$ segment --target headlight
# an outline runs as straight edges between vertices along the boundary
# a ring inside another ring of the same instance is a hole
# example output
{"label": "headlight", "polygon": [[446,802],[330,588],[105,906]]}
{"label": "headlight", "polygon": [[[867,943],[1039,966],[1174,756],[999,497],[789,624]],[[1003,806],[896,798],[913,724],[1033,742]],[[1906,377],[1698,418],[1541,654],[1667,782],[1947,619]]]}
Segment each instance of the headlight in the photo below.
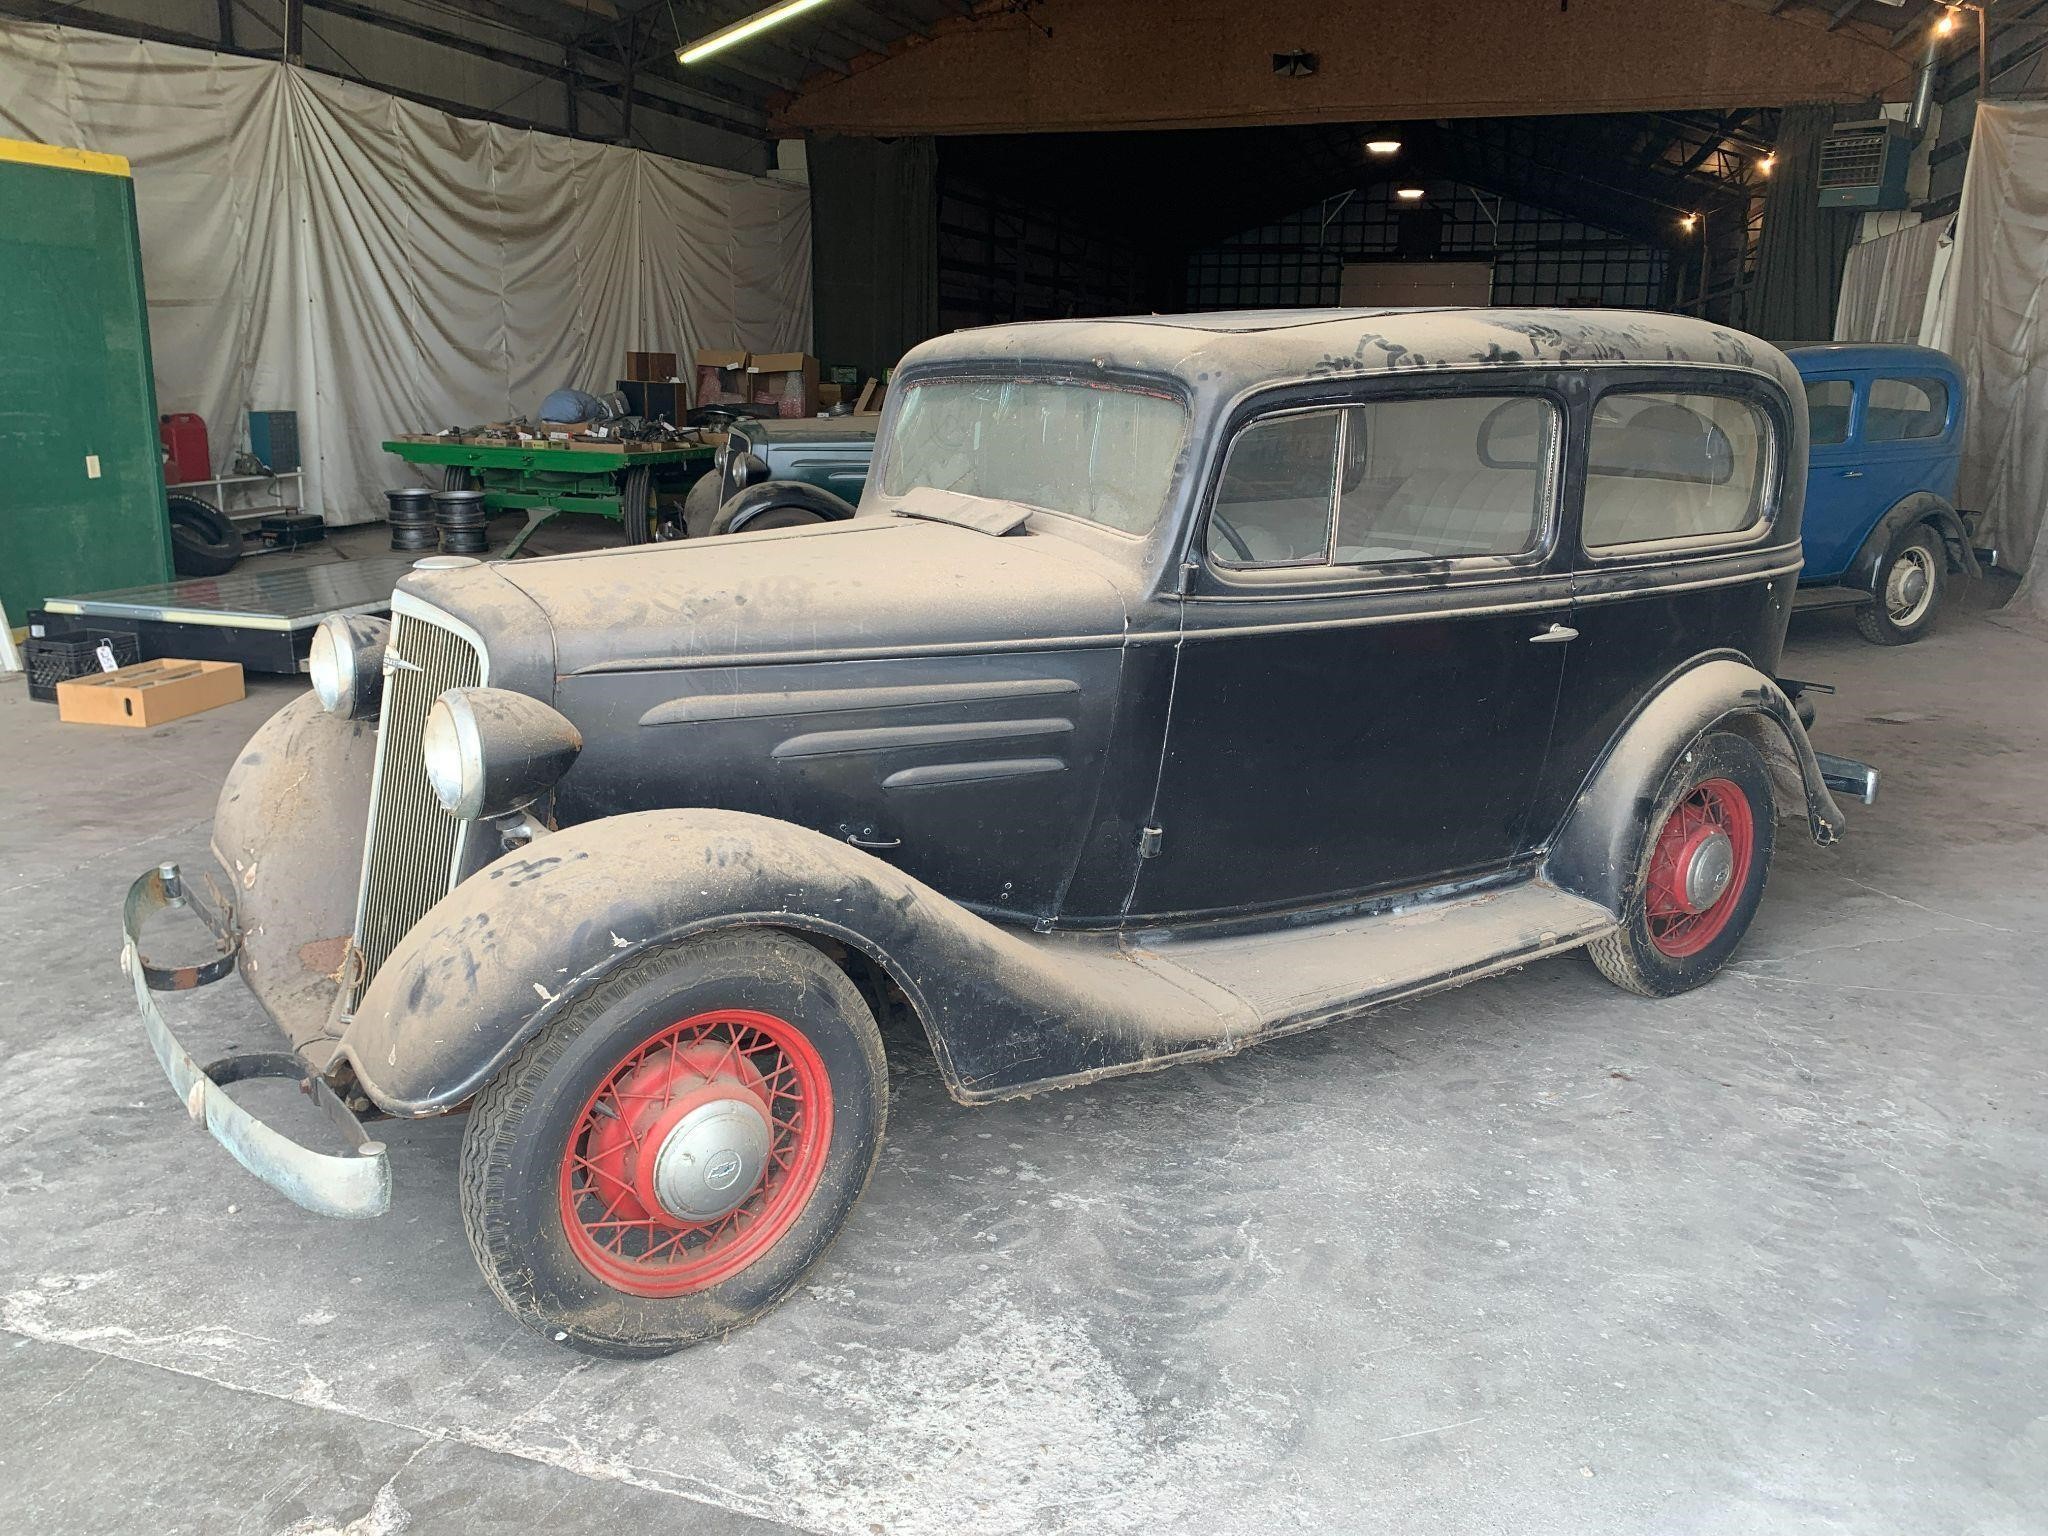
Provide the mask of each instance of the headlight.
{"label": "headlight", "polygon": [[761,457],[751,452],[745,452],[734,458],[731,467],[731,474],[735,489],[742,489],[770,477],[769,467]]}
{"label": "headlight", "polygon": [[448,690],[431,706],[420,745],[428,780],[444,809],[460,820],[502,815],[529,805],[558,781],[581,749],[581,734],[564,716],[539,700],[506,690],[479,687]]}
{"label": "headlight", "polygon": [[348,718],[367,719],[377,714],[381,698],[383,657],[390,629],[389,621],[361,615],[333,615],[322,621],[315,634],[309,654],[309,668],[314,689],[325,710]]}

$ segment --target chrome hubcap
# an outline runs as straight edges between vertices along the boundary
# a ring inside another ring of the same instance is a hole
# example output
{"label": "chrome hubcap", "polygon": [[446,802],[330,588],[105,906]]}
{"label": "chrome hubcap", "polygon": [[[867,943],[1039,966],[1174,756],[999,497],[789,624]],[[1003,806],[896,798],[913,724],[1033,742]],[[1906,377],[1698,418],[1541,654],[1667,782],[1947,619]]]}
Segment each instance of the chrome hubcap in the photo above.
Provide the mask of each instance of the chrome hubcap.
{"label": "chrome hubcap", "polygon": [[1916,547],[1904,551],[1895,562],[1886,581],[1886,609],[1894,624],[1910,624],[1920,617],[1931,599],[1933,587],[1933,574],[1924,550]]}
{"label": "chrome hubcap", "polygon": [[654,1192],[662,1207],[679,1220],[698,1223],[716,1220],[741,1205],[761,1182],[771,1142],[771,1128],[759,1105],[750,1099],[729,1096],[704,1103],[683,1116],[664,1137],[656,1155],[653,1179]]}
{"label": "chrome hubcap", "polygon": [[1682,888],[1686,908],[1693,913],[1700,913],[1712,906],[1727,889],[1733,874],[1734,851],[1732,841],[1725,832],[1715,831],[1700,839],[1691,851],[1683,873]]}

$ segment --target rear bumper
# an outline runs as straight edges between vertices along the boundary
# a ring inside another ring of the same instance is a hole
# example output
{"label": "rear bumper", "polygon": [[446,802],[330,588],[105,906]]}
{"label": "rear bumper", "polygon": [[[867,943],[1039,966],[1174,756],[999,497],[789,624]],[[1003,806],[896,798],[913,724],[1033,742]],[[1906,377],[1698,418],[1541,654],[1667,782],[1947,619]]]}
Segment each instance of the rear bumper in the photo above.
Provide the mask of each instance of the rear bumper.
{"label": "rear bumper", "polygon": [[1820,767],[1824,783],[1832,793],[1851,796],[1865,805],[1874,804],[1878,792],[1879,776],[1877,768],[1853,759],[1816,751],[1815,757]]}
{"label": "rear bumper", "polygon": [[[145,1032],[163,1070],[191,1116],[247,1170],[298,1205],[314,1213],[345,1218],[365,1218],[384,1214],[391,1199],[387,1153],[327,1084],[294,1054],[245,1052],[202,1066],[178,1041],[155,1002],[153,992],[189,990],[215,982],[235,970],[241,940],[231,899],[217,891],[211,904],[186,886],[176,865],[166,863],[136,879],[124,903],[122,964],[133,985]],[[352,1149],[344,1154],[321,1153],[300,1144],[257,1118],[227,1095],[225,1085],[258,1077],[294,1079]],[[202,965],[167,968],[152,964],[139,948],[140,927],[154,912],[182,910],[198,918],[215,936],[218,956]]]}

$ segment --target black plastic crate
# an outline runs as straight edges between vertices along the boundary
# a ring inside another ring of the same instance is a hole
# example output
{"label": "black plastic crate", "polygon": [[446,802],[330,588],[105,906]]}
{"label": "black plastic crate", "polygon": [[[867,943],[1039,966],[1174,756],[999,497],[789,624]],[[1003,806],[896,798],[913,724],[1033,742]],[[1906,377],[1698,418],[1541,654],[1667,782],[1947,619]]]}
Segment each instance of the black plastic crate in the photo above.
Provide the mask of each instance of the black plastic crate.
{"label": "black plastic crate", "polygon": [[97,650],[103,642],[110,645],[117,667],[132,665],[141,660],[139,639],[135,634],[88,628],[50,632],[41,638],[29,637],[23,651],[30,698],[55,703],[58,683],[104,670]]}

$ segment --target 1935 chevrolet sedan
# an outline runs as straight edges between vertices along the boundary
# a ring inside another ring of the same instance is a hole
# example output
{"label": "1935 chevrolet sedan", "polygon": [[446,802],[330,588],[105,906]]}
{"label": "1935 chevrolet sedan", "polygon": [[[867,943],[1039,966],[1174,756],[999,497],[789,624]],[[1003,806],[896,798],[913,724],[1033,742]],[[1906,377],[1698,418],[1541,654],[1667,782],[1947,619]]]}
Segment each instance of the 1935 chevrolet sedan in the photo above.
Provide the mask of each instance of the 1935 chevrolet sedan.
{"label": "1935 chevrolet sedan", "polygon": [[[1656,997],[1700,985],[1726,960],[1756,911],[1781,818],[1827,844],[1842,828],[1832,789],[1872,793],[1870,769],[1817,756],[1776,667],[1797,572],[1807,407],[1785,356],[1741,334],[1667,316],[1498,310],[1240,314],[1023,325],[959,334],[917,347],[899,370],[858,517],[811,527],[513,563],[425,560],[394,595],[391,623],[331,620],[314,654],[315,687],[253,738],[222,791],[213,840],[227,887],[210,902],[172,866],[143,875],[129,896],[127,960],[155,1049],[190,1110],[253,1171],[313,1211],[372,1216],[388,1199],[387,1155],[355,1118],[469,1112],[460,1177],[465,1227],[486,1279],[511,1310],[547,1335],[602,1354],[656,1354],[735,1327],[787,1295],[848,1218],[882,1142],[888,1085],[878,1015],[921,1024],[951,1094],[967,1105],[1208,1057],[1577,947],[1621,987]],[[199,1067],[167,1029],[150,991],[209,981],[237,964],[292,1051]],[[260,1073],[298,1074],[354,1147],[338,1157],[293,1143],[231,1101],[221,1084]],[[208,964],[174,969],[144,959],[139,928],[158,907],[198,909],[221,940]]]}

